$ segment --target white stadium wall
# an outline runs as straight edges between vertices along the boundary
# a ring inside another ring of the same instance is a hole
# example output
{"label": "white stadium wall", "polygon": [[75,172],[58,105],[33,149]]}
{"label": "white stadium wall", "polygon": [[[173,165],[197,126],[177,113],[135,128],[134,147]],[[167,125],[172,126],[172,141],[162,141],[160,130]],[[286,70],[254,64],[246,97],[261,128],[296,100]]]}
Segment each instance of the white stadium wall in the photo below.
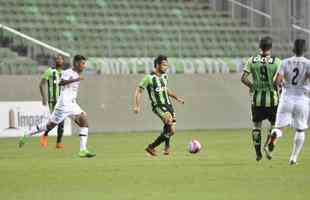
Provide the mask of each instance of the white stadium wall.
{"label": "white stadium wall", "polygon": [[[240,83],[240,74],[237,73],[233,74],[187,75],[181,74],[169,76],[169,88],[174,91],[180,96],[185,98],[185,105],[175,105],[177,120],[177,126],[178,130],[198,129],[231,128],[243,128],[251,126],[250,115],[250,102],[249,91]],[[144,75],[108,75],[104,76],[86,76],[85,80],[81,83],[81,87],[79,93],[79,103],[83,109],[87,112],[90,120],[90,132],[137,131],[144,131],[157,130],[161,129],[161,125],[160,121],[151,111],[147,93],[144,94],[142,104],[142,112],[138,115],[133,114],[132,109],[133,95],[136,85]],[[0,101],[40,101],[39,88],[40,76],[0,76]],[[7,113],[0,113],[2,115],[7,115]]]}

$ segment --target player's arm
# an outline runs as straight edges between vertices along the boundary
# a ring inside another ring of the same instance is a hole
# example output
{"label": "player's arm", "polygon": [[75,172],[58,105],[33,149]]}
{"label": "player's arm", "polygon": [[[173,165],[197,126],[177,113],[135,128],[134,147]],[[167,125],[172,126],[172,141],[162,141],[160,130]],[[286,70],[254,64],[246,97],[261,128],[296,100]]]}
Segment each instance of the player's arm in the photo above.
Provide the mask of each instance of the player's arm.
{"label": "player's arm", "polygon": [[277,89],[278,93],[279,96],[282,92],[282,87],[284,79],[284,75],[278,72],[277,72],[275,77],[274,80],[274,84]]}
{"label": "player's arm", "polygon": [[134,96],[134,101],[133,110],[135,114],[136,112],[136,114],[140,112],[140,100],[143,93],[144,89],[146,89],[151,82],[150,76],[148,75],[146,75],[140,82],[138,86],[135,91]]}
{"label": "player's arm", "polygon": [[283,74],[279,73],[276,74],[275,83],[276,85],[281,87],[284,80],[284,78]]}
{"label": "player's arm", "polygon": [[278,66],[279,66],[276,74],[274,77],[273,81],[276,86],[281,88],[284,81],[284,74],[285,62],[282,63],[280,60]]}
{"label": "player's arm", "polygon": [[47,104],[47,99],[48,99],[46,90],[47,86],[46,87],[47,82],[52,75],[52,73],[51,68],[48,68],[44,73],[42,76],[42,78],[39,85],[40,93],[42,100],[42,105],[46,106]]}
{"label": "player's arm", "polygon": [[249,78],[250,73],[246,71],[244,71],[241,77],[241,82],[245,85],[250,89],[252,88],[252,83],[249,79],[248,76]]}
{"label": "player's arm", "polygon": [[253,83],[249,80],[249,76],[251,73],[251,69],[253,57],[251,57],[246,61],[241,78],[241,82],[251,90],[249,91],[251,91]]}
{"label": "player's arm", "polygon": [[184,99],[179,97],[173,92],[168,89],[167,92],[169,97],[171,97],[180,103],[183,104],[185,103]]}
{"label": "player's arm", "polygon": [[274,76],[273,78],[273,82],[274,86],[277,90],[278,95],[281,95],[282,91],[282,88],[284,80],[284,71],[283,62],[278,58],[276,58],[276,61],[275,61],[277,65],[277,71]]}
{"label": "player's arm", "polygon": [[144,89],[139,86],[138,86],[135,91],[134,96],[134,101],[133,110],[135,114],[136,112],[136,114],[140,112],[140,100]]}
{"label": "player's arm", "polygon": [[47,104],[47,99],[46,88],[46,84],[47,80],[46,80],[43,78],[42,78],[39,85],[41,97],[42,99],[42,103],[45,107]]}
{"label": "player's arm", "polygon": [[82,80],[84,80],[84,78],[80,76],[81,77],[79,77],[75,79],[68,79],[70,80],[61,79],[61,81],[59,83],[60,86],[64,86],[74,82],[78,82]]}

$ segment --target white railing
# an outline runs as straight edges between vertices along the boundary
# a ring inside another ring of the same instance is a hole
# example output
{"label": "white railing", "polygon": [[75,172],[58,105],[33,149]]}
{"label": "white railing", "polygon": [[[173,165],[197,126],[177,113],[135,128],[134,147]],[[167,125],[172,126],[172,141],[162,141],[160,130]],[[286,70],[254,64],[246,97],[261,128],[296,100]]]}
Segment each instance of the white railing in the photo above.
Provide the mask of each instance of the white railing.
{"label": "white railing", "polygon": [[310,37],[310,30],[302,27],[298,25],[294,24],[292,24],[292,27],[295,29],[309,34]]}
{"label": "white railing", "polygon": [[34,43],[37,45],[38,45],[52,51],[62,55],[70,58],[70,54],[61,50],[57,48],[40,41],[32,37],[26,35],[14,29],[9,27],[2,24],[0,24],[0,29],[2,29],[11,33],[24,39]]}
{"label": "white railing", "polygon": [[[246,9],[252,12],[262,16],[269,20],[270,20],[270,26],[272,23],[272,15],[269,14],[254,8],[246,5],[238,1],[234,0],[226,0],[229,2],[233,4]],[[291,27],[296,30],[301,31],[308,34],[310,39],[310,29],[305,28],[293,23],[291,23]],[[234,7],[232,4],[232,16],[234,16]],[[309,42],[309,46],[310,48],[310,44]],[[272,10],[271,8],[270,10]],[[252,16],[251,18],[253,18]]]}
{"label": "white railing", "polygon": [[[239,6],[243,8],[245,8],[253,12],[271,20],[272,16],[271,18],[271,15],[268,14],[252,7],[246,5],[235,0],[226,0],[230,2],[231,2],[231,3]],[[232,5],[232,12],[234,12],[233,9],[234,8]],[[232,14],[233,16],[235,15],[233,14]]]}

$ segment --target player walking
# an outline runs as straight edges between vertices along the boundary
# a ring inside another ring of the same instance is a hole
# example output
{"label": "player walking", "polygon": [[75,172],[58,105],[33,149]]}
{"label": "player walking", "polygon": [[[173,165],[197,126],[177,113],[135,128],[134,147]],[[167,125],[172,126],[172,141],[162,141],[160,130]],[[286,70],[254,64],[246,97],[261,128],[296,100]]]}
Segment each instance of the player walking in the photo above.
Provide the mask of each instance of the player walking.
{"label": "player walking", "polygon": [[157,156],[155,149],[158,146],[163,142],[165,142],[164,154],[169,156],[170,152],[170,140],[171,136],[175,134],[176,130],[176,118],[172,103],[170,97],[174,98],[174,99],[183,104],[184,104],[184,100],[169,90],[167,86],[168,82],[168,76],[166,72],[168,68],[168,61],[166,56],[160,55],[154,60],[154,72],[144,77],[137,88],[134,95],[134,104],[133,109],[136,114],[140,112],[140,99],[144,89],[146,89],[148,92],[152,107],[152,111],[161,119],[164,124],[163,130],[159,136],[155,139],[153,143],[149,144],[145,150],[149,154],[152,156]]}
{"label": "player walking", "polygon": [[272,135],[268,143],[267,153],[268,153],[270,157],[275,145],[276,139],[282,136],[283,128],[290,125],[295,131],[294,141],[293,148],[291,155],[289,159],[289,164],[292,165],[296,164],[299,154],[303,146],[305,138],[305,131],[308,127],[309,103],[310,103],[309,94],[307,88],[309,83],[308,82],[310,74],[310,61],[303,56],[306,49],[306,41],[302,39],[297,39],[294,43],[294,47],[293,51],[295,54],[295,56],[285,59],[277,75],[276,80],[277,85],[283,86],[282,92],[279,105],[277,112],[275,127],[272,131]]}
{"label": "player walking", "polygon": [[[261,51],[259,55],[253,56],[249,58],[245,65],[244,71],[241,78],[242,83],[248,87],[250,91],[251,97],[251,107],[253,126],[252,133],[252,138],[256,154],[256,160],[259,161],[262,159],[261,144],[261,137],[262,122],[267,119],[270,123],[270,132],[275,123],[276,113],[278,102],[278,95],[277,88],[274,84],[274,78],[281,64],[281,60],[279,58],[271,56],[272,42],[272,38],[267,36],[261,39],[259,45]],[[247,78],[250,74],[252,77],[252,82]],[[265,145],[266,146],[267,141],[271,134],[268,134]]]}

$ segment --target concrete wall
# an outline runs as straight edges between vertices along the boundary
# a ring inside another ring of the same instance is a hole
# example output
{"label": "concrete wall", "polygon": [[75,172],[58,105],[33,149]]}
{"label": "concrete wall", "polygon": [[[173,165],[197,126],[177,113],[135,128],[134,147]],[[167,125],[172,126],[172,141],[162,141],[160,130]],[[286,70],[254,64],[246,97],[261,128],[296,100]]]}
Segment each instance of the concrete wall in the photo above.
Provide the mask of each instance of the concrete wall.
{"label": "concrete wall", "polygon": [[[179,95],[185,98],[186,102],[185,105],[175,105],[177,116],[177,125],[178,129],[232,128],[237,128],[250,127],[250,107],[248,90],[240,84],[240,74],[217,74],[213,75],[170,75],[169,80],[170,89],[175,91]],[[111,75],[109,76],[87,76],[85,80],[81,83],[81,87],[79,93],[79,103],[83,109],[87,112],[90,120],[90,131],[95,132],[120,131],[132,131],[159,130],[161,126],[160,120],[151,112],[147,94],[145,92],[142,103],[142,112],[138,115],[133,114],[132,109],[133,93],[137,84],[143,76],[139,75]],[[41,77],[35,76],[0,76],[0,101],[25,101],[40,100],[38,85]]]}

